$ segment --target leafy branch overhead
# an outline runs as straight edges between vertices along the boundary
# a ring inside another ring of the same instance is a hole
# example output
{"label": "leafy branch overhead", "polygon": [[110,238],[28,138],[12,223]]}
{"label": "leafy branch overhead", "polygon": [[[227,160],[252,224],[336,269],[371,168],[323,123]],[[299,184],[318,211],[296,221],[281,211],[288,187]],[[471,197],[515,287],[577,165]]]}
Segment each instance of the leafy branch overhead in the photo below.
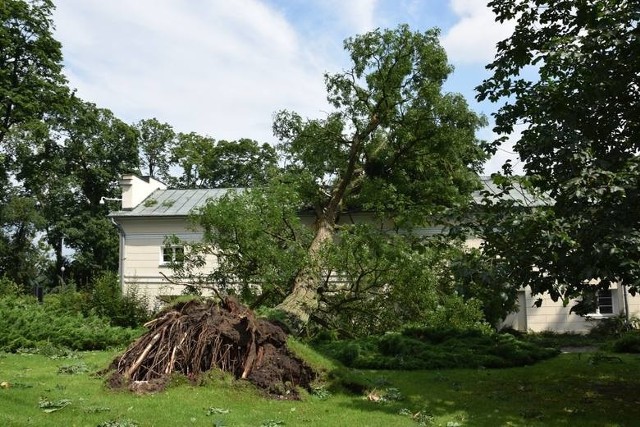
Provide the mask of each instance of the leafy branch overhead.
{"label": "leafy branch overhead", "polygon": [[[570,298],[608,288],[612,282],[622,283],[634,291],[640,282],[640,142],[640,3],[633,1],[508,0],[489,2],[499,22],[513,21],[516,25],[513,35],[499,43],[495,60],[487,67],[494,73],[478,87],[478,99],[501,103],[495,117],[496,133],[506,137],[522,127],[523,131],[513,146],[524,166],[525,182],[533,189],[554,199],[552,204],[515,212],[500,224],[503,235],[492,234],[488,223],[484,228],[488,238],[485,247],[492,255],[501,255],[521,283],[531,285],[534,292],[548,291],[556,298]],[[526,270],[526,260],[537,268]]]}

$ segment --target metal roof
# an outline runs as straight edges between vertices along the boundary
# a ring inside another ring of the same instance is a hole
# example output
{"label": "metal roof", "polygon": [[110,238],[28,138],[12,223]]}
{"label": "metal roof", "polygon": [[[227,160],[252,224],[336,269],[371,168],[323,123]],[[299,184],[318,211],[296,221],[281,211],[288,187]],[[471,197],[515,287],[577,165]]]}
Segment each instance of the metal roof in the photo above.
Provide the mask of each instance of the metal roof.
{"label": "metal roof", "polygon": [[[244,192],[244,188],[221,188],[219,189],[160,189],[155,191],[136,207],[130,210],[122,210],[111,212],[109,217],[156,217],[187,216],[196,209],[205,205],[208,201],[218,199],[229,191]],[[508,193],[501,198],[509,198],[526,206],[540,206],[550,204],[550,200],[537,198],[516,184]],[[482,192],[486,191],[497,195],[502,192],[493,182],[490,177],[481,177],[483,189],[473,193],[473,200],[477,203],[482,203]]]}
{"label": "metal roof", "polygon": [[196,209],[201,207],[211,200],[216,200],[228,192],[232,191],[241,192],[245,190],[238,188],[232,189],[226,188],[221,189],[160,189],[156,190],[137,206],[130,210],[122,210],[111,212],[109,216],[114,217],[137,217],[186,216]]}
{"label": "metal roof", "polygon": [[532,194],[516,182],[510,190],[506,193],[502,194],[503,190],[494,183],[491,177],[483,176],[480,177],[483,188],[480,190],[473,193],[473,199],[475,203],[481,204],[483,201],[483,193],[487,192],[496,196],[500,195],[501,199],[506,200],[510,199],[523,206],[543,206],[552,204],[550,197],[537,196]]}

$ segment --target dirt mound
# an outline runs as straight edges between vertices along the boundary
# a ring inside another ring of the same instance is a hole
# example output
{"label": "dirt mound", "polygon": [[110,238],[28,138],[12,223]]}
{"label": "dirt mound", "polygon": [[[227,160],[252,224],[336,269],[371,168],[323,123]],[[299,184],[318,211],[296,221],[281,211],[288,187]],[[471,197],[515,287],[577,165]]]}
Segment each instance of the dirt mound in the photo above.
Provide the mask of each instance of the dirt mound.
{"label": "dirt mound", "polygon": [[273,396],[281,398],[298,398],[296,387],[310,389],[310,383],[315,377],[313,370],[289,351],[286,345],[286,334],[280,326],[265,320],[256,318],[253,312],[232,298],[227,298],[219,304],[211,302],[190,301],[163,312],[145,325],[150,330],[128,347],[124,353],[112,362],[108,384],[115,388],[127,387],[131,390],[145,392],[161,389],[170,375],[176,371],[192,379],[196,378],[202,373],[216,368],[231,373],[238,379],[246,379]]}

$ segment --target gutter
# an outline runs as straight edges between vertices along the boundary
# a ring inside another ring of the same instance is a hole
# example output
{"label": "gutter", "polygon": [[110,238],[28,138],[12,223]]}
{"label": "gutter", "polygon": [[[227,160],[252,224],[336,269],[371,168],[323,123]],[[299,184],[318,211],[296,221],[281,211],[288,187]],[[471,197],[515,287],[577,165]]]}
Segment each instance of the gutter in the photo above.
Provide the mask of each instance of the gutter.
{"label": "gutter", "polygon": [[117,229],[119,234],[119,258],[118,273],[121,291],[122,294],[124,294],[124,273],[123,268],[124,264],[125,238],[126,237],[125,232],[121,225],[115,221],[113,217],[110,217],[110,220]]}
{"label": "gutter", "polygon": [[627,288],[626,284],[622,284],[623,297],[624,307],[624,311],[625,319],[628,325],[628,323],[630,319],[629,314],[628,297],[627,292]]}

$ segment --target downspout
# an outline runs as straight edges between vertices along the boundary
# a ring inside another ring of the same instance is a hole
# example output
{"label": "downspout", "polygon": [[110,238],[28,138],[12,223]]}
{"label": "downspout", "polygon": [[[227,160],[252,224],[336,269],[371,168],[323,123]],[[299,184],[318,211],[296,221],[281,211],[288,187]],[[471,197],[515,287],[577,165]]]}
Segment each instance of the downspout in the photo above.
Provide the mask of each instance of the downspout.
{"label": "downspout", "polygon": [[624,307],[624,311],[625,319],[628,325],[629,319],[629,310],[627,294],[627,289],[626,284],[622,284],[623,297]]}
{"label": "downspout", "polygon": [[110,220],[117,229],[119,234],[119,258],[118,271],[120,286],[122,294],[124,294],[124,272],[123,270],[125,254],[124,255],[125,249],[125,232],[123,228],[111,216]]}

